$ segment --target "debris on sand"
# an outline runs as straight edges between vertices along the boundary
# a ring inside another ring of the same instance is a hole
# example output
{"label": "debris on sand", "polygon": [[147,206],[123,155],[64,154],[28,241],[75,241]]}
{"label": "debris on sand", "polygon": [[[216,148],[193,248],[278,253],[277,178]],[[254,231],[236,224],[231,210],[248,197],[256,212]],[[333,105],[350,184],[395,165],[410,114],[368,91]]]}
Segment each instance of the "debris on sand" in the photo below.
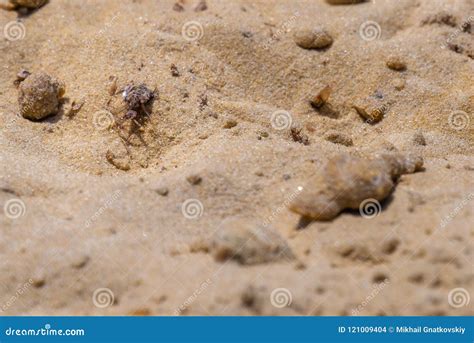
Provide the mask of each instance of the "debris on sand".
{"label": "debris on sand", "polygon": [[154,92],[147,88],[146,84],[141,84],[137,86],[131,84],[131,85],[126,86],[123,92],[123,99],[127,106],[127,112],[125,115],[124,119],[133,119],[139,116],[150,115],[147,110],[146,106],[155,96]]}
{"label": "debris on sand", "polygon": [[420,170],[423,165],[423,160],[420,156],[413,154],[404,155],[397,153],[379,153],[370,158],[356,157],[345,154],[337,156],[329,160],[323,169],[309,180],[304,188],[289,206],[292,211],[314,220],[330,220],[334,218],[344,209],[358,209],[361,203],[367,199],[384,200],[392,191],[398,178],[403,174],[413,173]]}
{"label": "debris on sand", "polygon": [[174,77],[179,77],[180,75],[180,73],[177,66],[176,66],[173,62],[170,66],[171,75]]}
{"label": "debris on sand", "polygon": [[159,195],[163,196],[167,196],[169,192],[169,189],[168,188],[164,186],[161,186],[155,189],[155,190]]}
{"label": "debris on sand", "polygon": [[361,3],[367,1],[365,0],[326,0],[326,2],[332,5],[345,5]]}
{"label": "debris on sand", "polygon": [[346,146],[353,146],[353,142],[351,138],[348,136],[342,133],[332,130],[327,133],[324,137],[326,140],[331,142],[335,144],[338,144]]}
{"label": "debris on sand", "polygon": [[253,220],[242,217],[234,217],[225,221],[215,235],[208,249],[217,261],[234,260],[243,265],[250,265],[285,260],[294,260],[294,255],[284,239],[273,229],[260,225]]}
{"label": "debris on sand", "polygon": [[112,76],[109,77],[108,92],[109,95],[112,96],[116,94],[117,88],[117,83],[118,79],[117,77],[112,75]]}
{"label": "debris on sand", "polygon": [[402,59],[401,57],[397,56],[389,56],[386,62],[386,66],[390,69],[394,70],[395,71],[402,71],[406,70],[406,64]]}
{"label": "debris on sand", "polygon": [[199,12],[207,10],[208,7],[206,1],[204,0],[200,0],[196,7],[194,9],[195,12]]}
{"label": "debris on sand", "polygon": [[122,158],[119,158],[113,154],[110,150],[107,150],[106,154],[106,158],[108,162],[118,169],[123,171],[127,171],[130,170],[130,165],[127,161]]}
{"label": "debris on sand", "polygon": [[85,102],[84,100],[78,100],[80,101],[73,100],[69,108],[63,112],[65,113],[67,117],[72,118],[80,111],[83,106]]}
{"label": "debris on sand", "polygon": [[28,76],[24,81],[20,83],[18,101],[21,115],[25,118],[32,120],[39,120],[51,115],[57,114],[60,106],[60,98],[65,94],[65,88],[64,84],[44,73],[39,73]]}
{"label": "debris on sand", "polygon": [[8,0],[10,1],[6,4],[0,4],[0,8],[6,9],[9,10],[16,10],[16,9],[21,7],[29,9],[36,9],[44,5],[49,0]]}
{"label": "debris on sand", "polygon": [[392,81],[392,83],[393,87],[397,90],[400,91],[404,89],[406,84],[405,80],[401,78],[397,78]]}
{"label": "debris on sand", "polygon": [[14,80],[14,85],[17,87],[19,87],[20,83],[24,81],[31,73],[25,69],[22,69],[17,75],[15,81]]}
{"label": "debris on sand", "polygon": [[293,38],[296,44],[302,48],[307,49],[322,49],[328,47],[333,43],[333,39],[329,33],[325,29],[318,27],[313,29],[302,29],[296,30]]}
{"label": "debris on sand", "polygon": [[200,175],[196,174],[191,174],[186,177],[186,181],[187,180],[189,184],[193,185],[197,185],[201,183],[202,181],[202,177]]}
{"label": "debris on sand", "polygon": [[238,124],[236,120],[230,119],[226,121],[223,126],[224,129],[230,129],[234,127]]}
{"label": "debris on sand", "polygon": [[183,5],[183,0],[180,0],[176,2],[173,6],[173,10],[179,12],[183,12],[185,10]]}
{"label": "debris on sand", "polygon": [[305,134],[304,134],[302,126],[296,125],[292,127],[291,126],[290,133],[291,137],[294,142],[300,143],[304,145],[308,145],[310,144],[309,137]]}
{"label": "debris on sand", "polygon": [[412,139],[413,143],[416,145],[422,146],[426,146],[426,141],[424,136],[422,132],[421,131],[417,131],[414,135]]}
{"label": "debris on sand", "polygon": [[387,109],[387,106],[380,101],[380,100],[373,97],[369,97],[365,99],[360,101],[359,101],[353,105],[353,107],[361,117],[371,124],[374,124],[382,120]]}
{"label": "debris on sand", "polygon": [[328,101],[329,97],[332,92],[332,88],[330,86],[326,86],[321,90],[317,93],[317,94],[311,101],[311,105],[316,108],[320,108],[321,107]]}

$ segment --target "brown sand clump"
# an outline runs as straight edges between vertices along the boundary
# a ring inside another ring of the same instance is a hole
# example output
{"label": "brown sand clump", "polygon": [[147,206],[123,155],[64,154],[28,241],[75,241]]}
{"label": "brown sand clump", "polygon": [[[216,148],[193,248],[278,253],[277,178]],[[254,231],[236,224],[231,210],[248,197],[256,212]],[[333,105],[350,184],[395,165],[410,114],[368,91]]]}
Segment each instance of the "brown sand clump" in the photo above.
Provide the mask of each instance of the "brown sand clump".
{"label": "brown sand clump", "polygon": [[48,2],[48,0],[8,0],[8,2],[6,3],[2,3],[0,4],[0,8],[3,8],[9,10],[14,10],[18,8],[23,8],[31,10],[36,9],[42,6]]}
{"label": "brown sand clump", "polygon": [[382,153],[370,159],[343,155],[337,156],[329,160],[323,170],[309,180],[303,190],[289,206],[291,210],[303,216],[316,220],[330,220],[334,218],[344,209],[358,209],[365,199],[373,199],[380,201],[386,198],[393,190],[396,180],[403,174],[419,171],[423,164],[423,160],[420,156]]}
{"label": "brown sand clump", "polygon": [[289,261],[294,259],[294,255],[286,242],[273,228],[265,227],[258,223],[247,218],[235,217],[226,220],[218,230],[209,247],[209,250],[217,261],[234,260],[241,264],[246,265],[258,264],[283,260]]}
{"label": "brown sand clump", "polygon": [[25,118],[33,120],[39,120],[51,115],[55,115],[59,111],[60,99],[64,94],[65,90],[64,84],[44,73],[39,73],[28,76],[21,84],[20,83],[18,101],[21,115]]}
{"label": "brown sand clump", "polygon": [[318,27],[313,29],[299,29],[295,31],[294,38],[296,44],[301,47],[305,49],[321,49],[329,47],[333,43],[333,39],[327,31],[322,28]]}

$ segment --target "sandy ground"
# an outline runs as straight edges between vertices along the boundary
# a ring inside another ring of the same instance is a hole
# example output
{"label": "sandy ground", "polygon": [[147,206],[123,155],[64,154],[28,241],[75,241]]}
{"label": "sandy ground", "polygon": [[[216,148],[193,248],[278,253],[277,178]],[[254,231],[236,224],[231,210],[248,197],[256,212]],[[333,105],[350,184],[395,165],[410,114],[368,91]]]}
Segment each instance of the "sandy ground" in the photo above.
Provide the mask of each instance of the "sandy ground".
{"label": "sandy ground", "polygon": [[[4,315],[473,315],[474,300],[473,247],[474,225],[474,79],[474,0],[375,0],[361,4],[333,6],[322,0],[303,1],[207,0],[207,10],[195,11],[198,0],[186,0],[177,11],[173,1],[135,0],[53,0],[27,16],[11,11],[0,11],[0,67],[0,241],[0,309]],[[365,218],[356,211],[346,211],[330,222],[315,221],[297,230],[299,216],[286,208],[289,197],[333,155],[385,149],[419,153],[424,157],[424,171],[403,176],[392,194],[374,218]],[[225,221],[236,216],[247,216],[281,234],[295,257],[248,265],[232,260],[222,262],[202,247],[214,239]],[[66,84],[66,100],[59,114],[35,123],[20,116],[14,79],[21,68],[55,76]],[[144,83],[157,92],[150,118],[129,137],[127,151],[118,134],[130,133],[129,123],[120,129],[106,122],[123,114],[121,93],[110,96],[111,77],[116,77],[118,91],[130,83]],[[322,26],[335,40],[330,47],[320,50],[304,50],[293,42],[294,30]],[[353,103],[376,94],[388,106],[384,119],[375,125],[366,124],[352,107]],[[271,119],[275,111],[286,111],[309,145],[294,140],[288,127],[277,127]],[[325,85],[331,85],[330,109],[316,111],[308,101]],[[353,146],[336,145],[324,138],[331,131],[351,137]],[[392,53],[406,61],[406,71],[393,71],[384,64]],[[85,103],[75,115],[67,115],[72,101]],[[371,23],[375,38],[361,31],[362,24]],[[7,33],[7,24],[14,22],[21,31]],[[115,167],[105,156],[112,153]],[[172,63],[180,74],[172,75]],[[420,144],[420,132],[427,144]]]}

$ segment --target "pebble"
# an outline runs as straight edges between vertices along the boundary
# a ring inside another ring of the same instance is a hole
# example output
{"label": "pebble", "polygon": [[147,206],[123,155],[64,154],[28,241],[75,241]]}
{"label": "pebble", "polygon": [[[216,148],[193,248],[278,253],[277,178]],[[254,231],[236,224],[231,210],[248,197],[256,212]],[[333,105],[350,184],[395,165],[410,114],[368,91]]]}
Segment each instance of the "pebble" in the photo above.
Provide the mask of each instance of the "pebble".
{"label": "pebble", "polygon": [[11,4],[12,4],[15,6],[28,8],[33,9],[38,8],[44,5],[47,1],[48,0],[9,0]]}
{"label": "pebble", "polygon": [[168,188],[163,186],[164,187],[159,187],[155,190],[159,195],[163,196],[167,196],[169,192],[169,189]]}
{"label": "pebble", "polygon": [[71,263],[71,266],[76,269],[80,269],[86,266],[89,261],[90,261],[90,257],[87,255],[79,255],[74,258]]}
{"label": "pebble", "polygon": [[331,158],[323,168],[314,176],[310,178],[299,194],[289,205],[289,209],[296,213],[314,220],[330,220],[334,218],[344,209],[358,209],[362,201],[371,198],[380,201],[386,198],[393,190],[396,181],[401,175],[415,172],[421,169],[423,165],[423,159],[419,156],[414,154],[384,153],[377,153],[370,158],[358,157],[344,154]]}
{"label": "pebble", "polygon": [[346,146],[353,146],[353,142],[351,138],[348,136],[342,133],[340,133],[336,131],[329,131],[325,136],[324,138],[328,141],[329,141],[335,144],[340,144]]}
{"label": "pebble", "polygon": [[417,131],[414,135],[412,140],[415,145],[424,146],[426,146],[426,141],[424,136],[421,131]]}
{"label": "pebble", "polygon": [[280,234],[270,227],[264,227],[256,221],[245,217],[232,217],[225,221],[215,235],[209,247],[209,250],[217,261],[233,260],[243,265],[251,265],[277,261],[286,260],[293,260],[294,256],[286,241]]}
{"label": "pebble", "polygon": [[46,278],[43,274],[42,272],[36,274],[30,279],[30,283],[36,288],[40,288],[43,287],[46,283]]}
{"label": "pebble", "polygon": [[290,135],[293,141],[304,145],[308,145],[310,144],[309,137],[303,132],[303,128],[301,126],[297,125],[290,128]]}
{"label": "pebble", "polygon": [[386,111],[386,106],[378,99],[371,97],[369,97],[353,105],[354,108],[361,117],[365,119],[368,123],[373,124],[378,122],[382,120]]}
{"label": "pebble", "polygon": [[202,179],[202,177],[196,174],[192,174],[188,176],[187,175],[186,180],[192,185],[197,185],[201,183]]}
{"label": "pebble", "polygon": [[173,10],[179,12],[183,12],[185,10],[183,5],[182,0],[177,2],[172,6]]}
{"label": "pebble", "polygon": [[400,78],[397,78],[392,81],[392,83],[394,88],[399,91],[403,90],[405,88],[406,82],[405,80]]}
{"label": "pebble", "polygon": [[321,107],[327,102],[332,91],[331,87],[329,86],[327,86],[318,92],[318,93],[311,101],[311,105],[317,108],[319,108]]}
{"label": "pebble", "polygon": [[38,74],[33,74],[28,77],[20,84],[18,100],[21,115],[25,118],[32,120],[39,120],[51,115],[58,114],[60,103],[60,98],[65,94],[65,88],[64,84],[44,73],[40,73]]}
{"label": "pebble", "polygon": [[27,70],[25,69],[21,69],[17,74],[16,80],[14,81],[14,85],[18,87],[22,81],[23,82],[31,73]]}
{"label": "pebble", "polygon": [[391,56],[387,59],[386,64],[386,66],[391,69],[397,71],[402,71],[406,70],[406,64],[400,57],[396,56]]}
{"label": "pebble", "polygon": [[118,78],[115,76],[110,76],[109,78],[107,90],[108,90],[108,94],[111,96],[115,95],[115,94],[117,90],[117,84]]}
{"label": "pebble", "polygon": [[126,171],[130,170],[130,165],[128,161],[128,160],[123,157],[119,156],[117,156],[109,150],[107,150],[106,155],[106,160],[111,164],[118,169],[124,171]]}
{"label": "pebble", "polygon": [[293,38],[296,44],[302,48],[307,49],[320,49],[325,48],[329,46],[333,43],[333,39],[329,33],[322,28],[317,28],[313,29],[302,29],[296,30]]}
{"label": "pebble", "polygon": [[233,120],[227,120],[224,125],[223,128],[228,129],[232,128],[236,126],[237,126],[237,121]]}
{"label": "pebble", "polygon": [[334,5],[342,5],[355,4],[364,2],[367,0],[326,0],[327,3]]}
{"label": "pebble", "polygon": [[196,7],[194,9],[195,12],[198,12],[207,10],[208,7],[206,1],[204,0],[200,0]]}

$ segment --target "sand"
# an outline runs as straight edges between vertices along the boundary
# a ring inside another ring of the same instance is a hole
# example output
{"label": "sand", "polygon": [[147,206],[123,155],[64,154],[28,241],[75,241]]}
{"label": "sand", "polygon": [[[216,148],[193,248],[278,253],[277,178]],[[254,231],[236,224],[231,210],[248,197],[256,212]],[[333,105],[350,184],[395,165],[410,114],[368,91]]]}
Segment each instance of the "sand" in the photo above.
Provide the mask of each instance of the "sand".
{"label": "sand", "polygon": [[[239,1],[207,0],[207,10],[194,11],[199,1],[187,0],[176,6],[174,1],[53,0],[27,16],[14,11],[0,11],[3,34],[0,41],[0,205],[0,307],[2,315],[472,315],[474,290],[473,258],[474,214],[474,165],[473,0],[376,0],[356,5],[330,5],[323,1]],[[361,216],[358,210],[344,212],[329,222],[314,221],[297,228],[301,218],[286,207],[301,186],[334,154],[381,150],[422,154],[425,170],[401,177],[396,188],[373,217]],[[279,233],[295,257],[246,265],[234,260],[217,260],[207,247],[229,218],[244,216]],[[66,83],[66,98],[59,114],[35,123],[20,116],[14,79],[22,67],[33,73],[45,72]],[[126,114],[120,90],[130,84],[143,83],[156,92],[151,115],[134,128],[129,120],[119,127],[111,123]],[[322,26],[334,41],[325,49],[303,49],[292,40],[295,30]],[[385,115],[379,123],[365,122],[352,106],[376,99],[384,105]],[[332,90],[327,106],[316,110],[309,102],[327,84]],[[348,136],[354,145],[336,144],[325,139],[328,133]],[[392,70],[385,64],[394,55],[406,64],[406,70]],[[69,112],[72,102],[85,104],[75,113]],[[299,131],[296,137],[290,133],[289,119]],[[21,32],[6,34],[13,22]],[[115,77],[117,94],[109,95]]]}

